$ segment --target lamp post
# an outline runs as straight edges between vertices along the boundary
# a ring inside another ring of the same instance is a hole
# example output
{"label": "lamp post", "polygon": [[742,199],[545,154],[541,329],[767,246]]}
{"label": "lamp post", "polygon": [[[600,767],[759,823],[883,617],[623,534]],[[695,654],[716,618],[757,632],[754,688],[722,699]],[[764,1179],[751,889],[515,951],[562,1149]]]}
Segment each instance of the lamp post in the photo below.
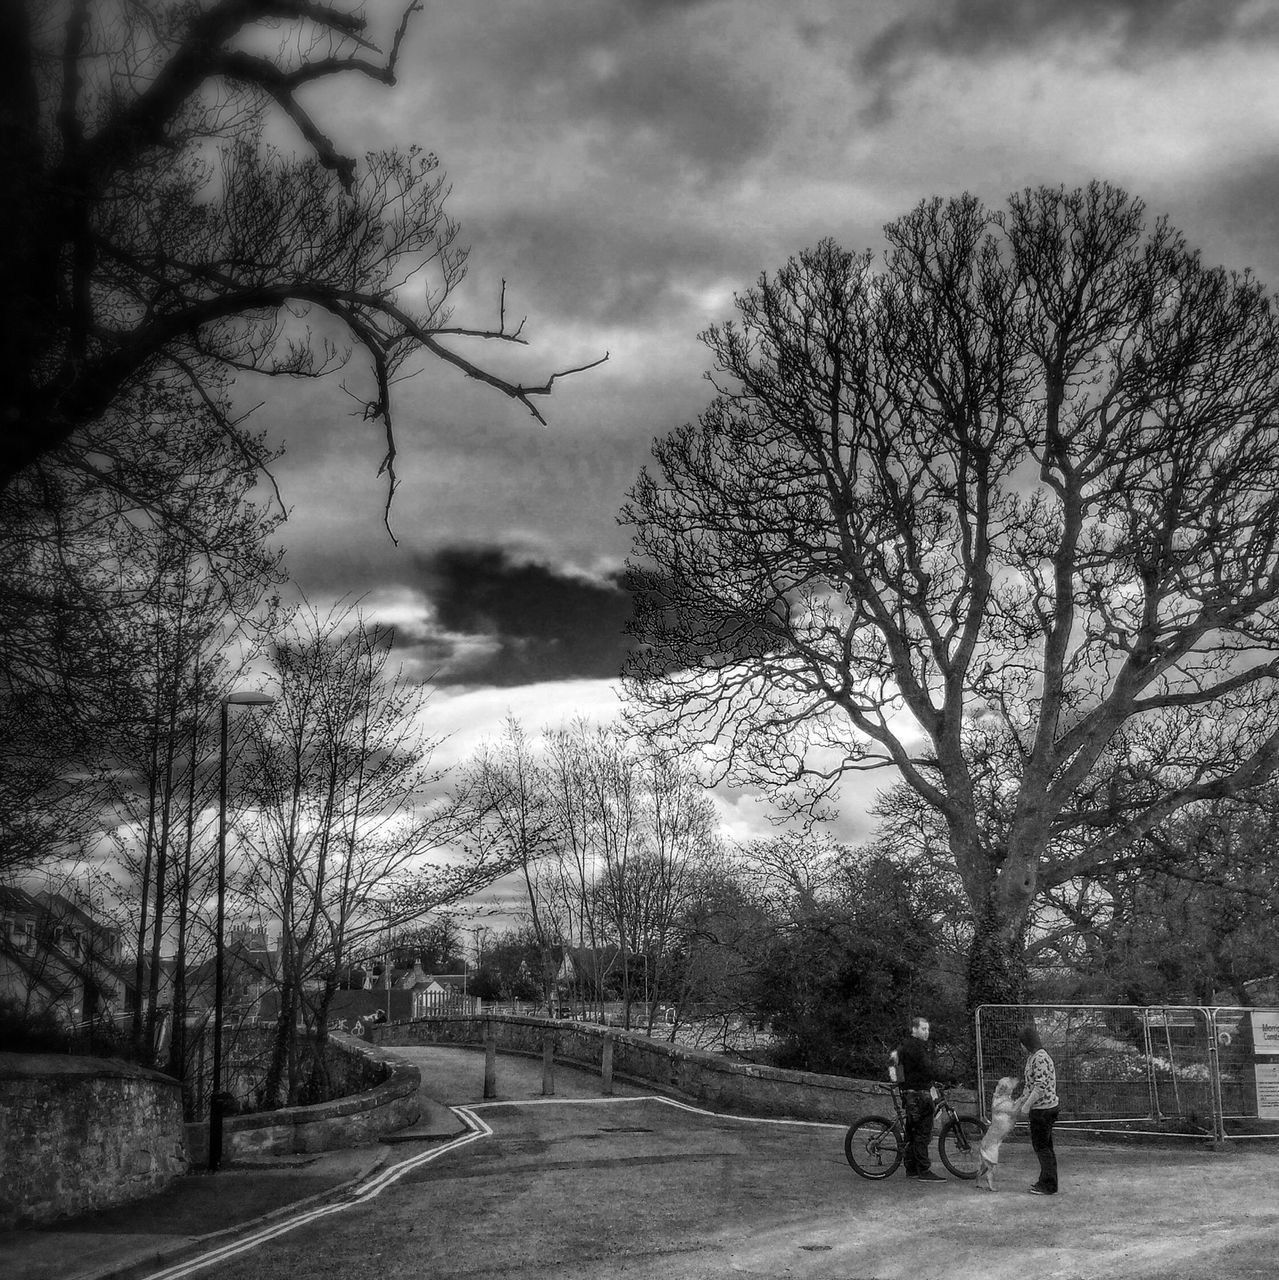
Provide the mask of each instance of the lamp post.
{"label": "lamp post", "polygon": [[222,1030],[224,995],[224,949],[228,748],[229,708],[233,705],[262,706],[271,704],[276,700],[269,695],[253,692],[233,692],[220,699],[219,807],[216,925],[215,940],[214,1018],[210,1107],[208,1168],[211,1173],[217,1171],[222,1160],[224,1100],[221,1089]]}

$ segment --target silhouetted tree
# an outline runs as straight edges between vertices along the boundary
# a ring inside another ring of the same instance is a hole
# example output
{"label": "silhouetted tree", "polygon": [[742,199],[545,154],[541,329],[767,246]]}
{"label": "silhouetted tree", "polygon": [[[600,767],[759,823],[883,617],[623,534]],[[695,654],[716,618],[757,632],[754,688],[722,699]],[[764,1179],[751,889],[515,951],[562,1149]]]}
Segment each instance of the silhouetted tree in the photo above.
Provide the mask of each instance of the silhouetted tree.
{"label": "silhouetted tree", "polygon": [[1186,804],[1229,796],[1265,781],[1279,761],[1274,702],[1279,661],[1279,336],[1272,300],[1255,280],[1208,267],[1163,220],[1148,229],[1143,204],[1109,185],[1027,191],[992,212],[971,197],[928,201],[888,228],[884,268],[824,241],[737,298],[738,319],[705,333],[721,393],[698,421],[656,442],[656,470],[641,475],[623,515],[634,527],[640,591],[630,692],[661,728],[718,751],[723,773],[783,789],[809,805],[827,798],[849,772],[891,768],[939,819],[973,919],[969,1001],[1015,1001],[1024,989],[1023,945],[1030,909],[1047,876],[1061,883],[1111,861]]}
{"label": "silhouetted tree", "polygon": [[[0,216],[0,250],[5,284],[0,309],[0,488],[33,462],[63,448],[83,461],[88,455],[79,433],[152,385],[177,382],[210,399],[229,434],[239,427],[219,402],[220,378],[243,371],[314,377],[343,363],[346,343],[366,357],[373,387],[363,398],[364,416],[383,429],[389,503],[396,482],[391,383],[413,357],[428,353],[521,403],[540,420],[533,398],[551,393],[556,374],[533,386],[508,380],[459,353],[454,343],[471,338],[523,342],[502,311],[495,328],[451,324],[447,300],[465,272],[466,255],[443,208],[447,187],[434,156],[416,149],[371,153],[360,163],[337,148],[302,99],[340,76],[394,85],[401,42],[420,3],[411,0],[384,33],[371,30],[361,7],[309,0],[13,0],[0,9],[0,170],[6,195]],[[266,134],[291,139],[294,151],[278,150]]]}

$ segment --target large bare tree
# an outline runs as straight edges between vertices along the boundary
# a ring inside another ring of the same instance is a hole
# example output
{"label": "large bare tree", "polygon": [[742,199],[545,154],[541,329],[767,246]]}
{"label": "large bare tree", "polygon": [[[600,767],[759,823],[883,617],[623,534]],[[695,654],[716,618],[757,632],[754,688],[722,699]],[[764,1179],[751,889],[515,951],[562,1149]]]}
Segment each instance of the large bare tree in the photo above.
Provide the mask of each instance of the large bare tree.
{"label": "large bare tree", "polygon": [[806,801],[829,798],[841,778],[870,768],[894,772],[939,817],[973,916],[969,1001],[1018,997],[1024,927],[1039,889],[1108,864],[1178,809],[1256,786],[1279,762],[1279,726],[1274,711],[1279,654],[1279,332],[1271,299],[1253,278],[1207,267],[1177,232],[1121,190],[1096,182],[1083,190],[1028,189],[994,212],[970,197],[927,201],[888,228],[883,266],[824,241],[737,298],[738,319],[706,332],[719,395],[697,422],[661,439],[623,514],[635,526],[636,570],[642,581],[630,692],[663,728],[718,748],[725,773],[779,785],[807,783]]}
{"label": "large bare tree", "polygon": [[434,156],[416,149],[371,153],[360,163],[340,150],[311,112],[317,87],[346,76],[394,85],[401,42],[421,3],[409,0],[382,32],[369,27],[360,5],[312,0],[8,0],[0,9],[0,165],[6,192],[0,229],[5,289],[0,300],[0,488],[36,459],[76,442],[78,433],[149,384],[178,378],[208,395],[220,414],[220,378],[243,371],[313,377],[344,362],[348,347],[362,353],[370,373],[363,414],[382,428],[389,503],[396,479],[391,384],[414,357],[433,355],[521,403],[540,420],[534,397],[550,394],[557,373],[534,385],[507,380],[460,352],[467,339],[523,342],[502,308],[494,328],[452,324],[447,303],[467,263],[444,205],[447,188]]}

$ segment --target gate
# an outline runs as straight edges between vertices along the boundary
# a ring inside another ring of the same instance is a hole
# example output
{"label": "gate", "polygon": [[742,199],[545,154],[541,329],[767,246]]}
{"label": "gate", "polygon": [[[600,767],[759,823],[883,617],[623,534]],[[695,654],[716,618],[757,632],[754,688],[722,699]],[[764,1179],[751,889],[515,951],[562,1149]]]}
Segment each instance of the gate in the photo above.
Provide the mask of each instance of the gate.
{"label": "gate", "polygon": [[1033,1022],[1054,1062],[1062,1106],[1058,1123],[1064,1127],[1205,1137],[1210,1139],[1279,1137],[1279,1009],[1210,1008],[1191,1006],[1046,1005],[982,1005],[976,1013],[979,1106],[988,1119],[990,1098],[1001,1075],[1021,1075],[1024,1056],[1016,1038],[1022,1027]]}

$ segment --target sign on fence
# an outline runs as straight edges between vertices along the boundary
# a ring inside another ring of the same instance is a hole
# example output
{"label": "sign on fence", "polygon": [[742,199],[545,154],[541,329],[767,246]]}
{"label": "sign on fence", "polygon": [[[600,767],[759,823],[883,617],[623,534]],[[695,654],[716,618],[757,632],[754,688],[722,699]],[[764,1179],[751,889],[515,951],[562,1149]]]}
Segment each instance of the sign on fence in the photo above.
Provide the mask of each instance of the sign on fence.
{"label": "sign on fence", "polygon": [[1259,1063],[1255,1065],[1257,1102],[1257,1114],[1259,1119],[1279,1120],[1279,1063]]}
{"label": "sign on fence", "polygon": [[1272,1009],[1256,1011],[1251,1012],[1254,1048],[1256,1054],[1279,1054],[1279,1012]]}

